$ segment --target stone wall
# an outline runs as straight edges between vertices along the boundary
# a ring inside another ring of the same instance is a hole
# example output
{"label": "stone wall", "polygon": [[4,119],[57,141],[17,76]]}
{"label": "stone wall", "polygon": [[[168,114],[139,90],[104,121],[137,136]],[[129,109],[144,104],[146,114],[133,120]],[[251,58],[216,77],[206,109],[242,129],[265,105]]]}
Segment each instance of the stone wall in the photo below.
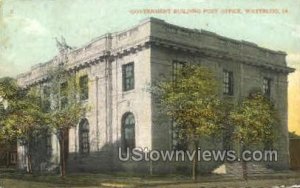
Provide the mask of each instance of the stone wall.
{"label": "stone wall", "polygon": [[[132,170],[160,172],[174,172],[179,169],[189,169],[190,164],[182,164],[160,163],[152,164],[146,163],[140,164],[122,163],[117,159],[121,136],[121,118],[127,112],[133,112],[135,119],[136,147],[170,150],[172,146],[172,134],[170,120],[159,113],[159,109],[149,92],[150,84],[165,77],[170,78],[172,69],[172,61],[176,60],[206,66],[215,72],[218,79],[222,85],[223,68],[232,71],[234,75],[234,96],[228,98],[236,102],[248,95],[253,88],[262,88],[263,77],[272,78],[271,97],[275,102],[281,118],[281,126],[277,128],[280,135],[276,143],[276,147],[280,152],[280,162],[275,164],[279,169],[288,168],[287,111],[287,74],[293,70],[286,67],[285,53],[262,48],[252,43],[230,39],[207,31],[184,28],[170,24],[158,19],[151,18],[142,21],[137,25],[125,31],[107,34],[93,40],[81,48],[70,50],[58,55],[48,62],[35,66],[28,72],[18,76],[18,83],[26,88],[35,85],[41,85],[47,81],[46,74],[48,69],[61,63],[65,63],[70,71],[76,74],[78,78],[83,75],[89,75],[89,98],[82,103],[91,109],[86,114],[90,129],[89,135],[90,151],[88,156],[79,155],[78,125],[70,130],[69,143],[69,170],[74,171],[85,171]],[[134,62],[135,89],[125,92],[122,91],[122,65]],[[222,141],[211,138],[212,142],[203,141],[203,147],[212,148],[222,148]],[[54,157],[50,160],[58,164],[59,149],[54,135],[53,142]],[[202,170],[209,171],[215,167],[218,163],[200,164]]]}
{"label": "stone wall", "polygon": [[[153,79],[158,79],[170,76],[172,69],[172,61],[175,60],[189,63],[198,64],[208,67],[215,72],[222,86],[223,70],[232,71],[234,76],[234,96],[225,96],[236,102],[249,95],[249,92],[258,88],[262,90],[263,84],[263,79],[266,77],[271,79],[271,100],[274,102],[281,120],[280,125],[277,129],[278,136],[274,144],[274,148],[278,151],[278,162],[272,163],[272,167],[279,169],[287,169],[289,165],[287,119],[287,75],[285,58],[285,54],[281,52],[276,52],[256,47],[255,50],[251,48],[255,45],[242,42],[238,44],[237,49],[230,46],[226,48],[219,44],[219,40],[226,40],[227,43],[238,42],[209,33],[209,38],[205,39],[207,32],[202,36],[201,32],[190,30],[167,24],[161,21],[156,21],[152,26],[152,34],[156,39],[153,40],[151,51],[151,71]],[[153,124],[153,148],[170,148],[171,142],[170,120],[163,120],[164,126]],[[157,105],[153,104],[153,121],[160,119],[158,112]],[[245,54],[251,55],[251,60],[258,59],[256,64],[245,61]],[[214,48],[219,53],[206,53],[206,49],[202,48]],[[276,68],[261,66],[262,64],[269,65],[276,65]],[[264,53],[270,53],[273,55],[263,56]],[[226,50],[225,55],[220,52]],[[194,39],[191,41],[185,37]],[[184,44],[186,46],[177,47]],[[222,87],[220,90],[222,94]],[[170,32],[170,26],[172,29]],[[168,135],[167,137],[162,135]]]}

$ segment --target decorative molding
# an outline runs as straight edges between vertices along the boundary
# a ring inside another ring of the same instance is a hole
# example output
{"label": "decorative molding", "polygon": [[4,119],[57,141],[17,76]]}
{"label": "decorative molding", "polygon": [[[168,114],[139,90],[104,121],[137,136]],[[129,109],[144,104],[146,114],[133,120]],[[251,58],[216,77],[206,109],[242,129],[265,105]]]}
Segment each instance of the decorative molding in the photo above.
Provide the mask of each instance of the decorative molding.
{"label": "decorative molding", "polygon": [[[170,24],[160,19],[150,18],[125,31],[113,34],[109,33],[95,39],[80,48],[69,51],[67,54],[59,54],[49,61],[45,63],[40,63],[33,66],[29,72],[21,74],[17,76],[18,82],[23,86],[29,86],[43,82],[47,79],[45,75],[48,69],[62,63],[66,60],[67,69],[71,72],[81,70],[107,61],[111,62],[118,58],[131,55],[152,47],[160,47],[191,54],[220,59],[239,62],[245,64],[281,73],[287,74],[294,71],[295,69],[287,67],[284,61],[284,57],[286,53],[279,51],[275,51],[260,47],[253,43],[245,41],[240,41],[221,36],[209,31],[190,29]],[[161,27],[164,31],[148,31],[154,33],[149,33],[144,36],[134,37],[141,31],[140,27],[144,27],[147,24],[153,24],[153,27]],[[178,35],[178,37],[183,36],[182,41],[178,40],[174,40],[168,38],[154,37],[153,35],[160,35],[161,32]],[[199,42],[199,46],[197,42],[193,44],[187,43],[185,39],[190,40],[190,37]],[[205,42],[207,36],[214,39],[214,43],[209,44]],[[249,48],[254,50],[246,54],[248,46]]]}
{"label": "decorative molding", "polygon": [[217,49],[212,47],[197,47],[175,42],[168,40],[155,37],[151,37],[150,41],[153,46],[157,46],[167,48],[174,50],[182,51],[182,52],[195,54],[207,56],[215,58],[230,60],[240,62],[246,64],[263,68],[278,72],[286,73],[287,74],[293,72],[295,69],[285,66],[277,65],[269,62],[260,58],[255,58],[255,57],[243,54],[242,55],[234,53],[229,53],[226,51],[221,49]]}

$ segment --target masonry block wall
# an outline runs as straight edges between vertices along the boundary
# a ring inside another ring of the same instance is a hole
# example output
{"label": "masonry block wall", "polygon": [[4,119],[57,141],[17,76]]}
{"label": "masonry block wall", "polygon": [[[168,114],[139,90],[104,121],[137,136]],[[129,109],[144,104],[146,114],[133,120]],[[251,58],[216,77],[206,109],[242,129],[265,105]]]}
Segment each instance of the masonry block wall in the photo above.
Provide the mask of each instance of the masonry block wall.
{"label": "masonry block wall", "polygon": [[[158,19],[152,18],[142,21],[135,26],[125,31],[107,34],[93,40],[85,46],[77,49],[61,51],[58,55],[48,62],[36,65],[28,72],[18,76],[18,83],[25,87],[32,87],[38,85],[42,87],[47,81],[46,74],[48,69],[62,63],[78,77],[87,75],[89,80],[89,98],[81,103],[90,109],[86,114],[89,126],[89,153],[85,155],[80,154],[79,131],[78,125],[70,130],[69,141],[69,171],[111,171],[121,170],[132,171],[139,170],[147,173],[151,171],[158,172],[174,172],[182,167],[191,164],[180,164],[178,168],[173,163],[156,163],[158,164],[122,162],[118,161],[118,149],[122,144],[122,117],[129,112],[133,114],[135,121],[135,147],[154,149],[172,150],[172,125],[170,120],[161,114],[158,105],[149,91],[150,85],[162,79],[171,78],[173,61],[178,61],[202,65],[208,67],[215,72],[222,86],[224,69],[233,72],[234,86],[232,96],[224,96],[236,102],[247,96],[253,88],[263,89],[263,81],[265,77],[271,80],[271,98],[275,103],[280,115],[281,124],[278,128],[279,137],[274,144],[279,153],[279,162],[272,164],[274,168],[285,169],[289,167],[287,119],[287,74],[293,70],[287,67],[285,59],[286,53],[266,49],[249,42],[230,39],[205,30],[189,29],[174,25]],[[134,89],[127,91],[123,91],[123,72],[122,67],[129,63],[134,63]],[[209,149],[223,149],[222,139],[210,138],[202,141],[202,147]],[[59,149],[54,135],[53,137],[53,153],[52,162],[58,164]],[[201,166],[201,170],[210,171],[220,163],[206,163]],[[20,164],[24,167],[24,159]],[[222,95],[222,87],[219,94]]]}

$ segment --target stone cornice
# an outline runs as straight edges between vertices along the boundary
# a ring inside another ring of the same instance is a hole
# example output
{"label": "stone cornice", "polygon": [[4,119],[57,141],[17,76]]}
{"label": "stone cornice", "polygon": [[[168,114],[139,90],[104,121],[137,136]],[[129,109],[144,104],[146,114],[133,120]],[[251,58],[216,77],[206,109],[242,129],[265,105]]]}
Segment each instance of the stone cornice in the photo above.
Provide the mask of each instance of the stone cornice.
{"label": "stone cornice", "polygon": [[[115,58],[119,58],[141,51],[150,47],[149,41],[149,37],[147,37],[135,43],[118,48],[111,51],[107,50],[105,51],[101,51],[101,52],[87,57],[83,60],[78,61],[74,62],[68,62],[65,64],[68,71],[73,72],[75,72],[97,64],[103,62],[107,61],[112,62]],[[26,80],[23,84],[25,87],[29,87],[38,84],[48,81],[48,76],[47,78],[46,74],[41,74],[40,76],[34,77],[36,78]],[[18,80],[19,79],[26,76],[26,74],[21,74],[21,75],[18,76]],[[29,74],[32,72],[28,72],[30,73],[26,73]]]}
{"label": "stone cornice", "polygon": [[193,54],[225,60],[239,62],[273,71],[280,72],[287,74],[294,71],[294,69],[287,67],[285,60],[286,53],[263,48],[253,43],[245,41],[240,41],[221,36],[209,31],[186,28],[171,24],[159,19],[154,18],[150,18],[142,21],[138,24],[131,28],[120,32],[110,33],[104,35],[93,40],[82,47],[69,51],[64,54],[60,54],[56,56],[51,60],[45,63],[32,66],[31,70],[26,73],[17,76],[18,81],[24,86],[47,81],[46,74],[48,69],[64,62],[70,72],[75,72],[95,65],[102,62],[110,62],[117,58],[121,58],[138,52],[153,46],[158,46]]}
{"label": "stone cornice", "polygon": [[277,65],[272,63],[246,54],[228,53],[228,51],[211,47],[208,46],[202,47],[193,46],[175,42],[170,40],[163,39],[155,37],[151,37],[150,42],[151,46],[157,46],[167,48],[184,52],[194,54],[221,59],[235,61],[254,66],[260,67],[274,71],[288,74],[289,73],[294,72],[295,69],[285,66]]}
{"label": "stone cornice", "polygon": [[164,28],[164,32],[171,34],[175,34],[178,36],[176,37],[184,36],[188,36],[192,38],[196,38],[198,39],[202,36],[208,36],[217,39],[219,39],[226,43],[231,43],[239,45],[244,45],[253,47],[261,51],[270,53],[275,54],[283,55],[287,55],[286,53],[282,51],[278,51],[262,47],[252,42],[247,41],[243,40],[238,40],[226,37],[213,32],[202,29],[193,29],[180,26],[169,23],[164,20],[163,20],[156,18],[151,17],[146,20],[148,21],[155,24],[162,26]]}
{"label": "stone cornice", "polygon": [[[173,41],[159,38],[155,37],[147,37],[133,44],[128,45],[109,51],[101,51],[100,53],[94,54],[90,56],[83,60],[75,62],[70,62],[66,64],[68,71],[73,72],[78,71],[102,62],[107,61],[112,61],[116,58],[120,58],[141,51],[150,47],[161,47],[193,54],[203,56],[221,59],[223,60],[234,61],[242,63],[267,69],[272,71],[285,73],[286,74],[293,72],[295,69],[278,65],[272,64],[269,62],[243,54],[244,55],[235,54],[231,54],[224,50],[217,49],[208,47],[203,47],[201,48],[189,45],[177,43]],[[47,75],[41,75],[31,80],[27,80],[27,83],[24,83],[26,87],[34,85],[48,81]]]}

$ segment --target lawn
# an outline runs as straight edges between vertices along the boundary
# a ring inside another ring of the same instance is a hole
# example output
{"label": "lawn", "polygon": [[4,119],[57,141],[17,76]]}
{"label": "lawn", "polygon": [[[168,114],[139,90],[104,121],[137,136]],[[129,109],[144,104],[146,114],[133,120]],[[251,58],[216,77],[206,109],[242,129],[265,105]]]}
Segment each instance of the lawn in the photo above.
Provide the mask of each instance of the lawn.
{"label": "lawn", "polygon": [[199,177],[198,182],[193,182],[190,177],[177,175],[172,175],[160,177],[161,176],[143,176],[120,173],[116,174],[95,174],[89,173],[73,174],[69,174],[65,179],[61,179],[58,175],[31,175],[13,171],[14,170],[6,171],[0,170],[1,173],[0,178],[0,188],[37,188],[60,187],[137,187],[201,187],[205,188],[216,187],[229,187],[233,188],[238,187],[270,187],[270,188],[282,186],[300,185],[300,172],[271,174],[253,177],[250,177],[248,181],[244,181],[237,177],[221,176],[212,175]]}

